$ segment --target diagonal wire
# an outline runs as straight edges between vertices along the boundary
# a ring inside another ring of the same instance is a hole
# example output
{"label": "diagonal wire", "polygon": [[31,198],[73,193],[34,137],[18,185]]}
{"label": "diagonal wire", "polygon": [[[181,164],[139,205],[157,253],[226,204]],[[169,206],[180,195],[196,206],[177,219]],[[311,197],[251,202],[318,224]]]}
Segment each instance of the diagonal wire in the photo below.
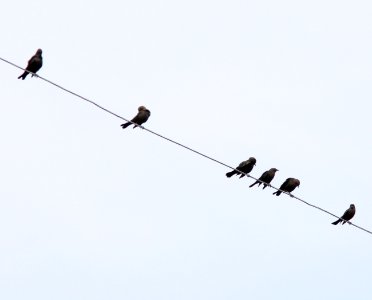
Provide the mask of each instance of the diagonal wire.
{"label": "diagonal wire", "polygon": [[[200,152],[181,143],[160,134],[144,127],[140,126],[143,129],[150,133],[170,142],[190,151],[196,154],[212,161],[226,167],[236,171],[241,174],[258,181],[264,184],[264,182],[246,173],[240,171],[214,158]],[[28,71],[29,73],[58,88],[79,98],[92,104],[102,110],[118,118],[130,123],[135,124],[131,121],[109,110],[93,101],[74,92],[62,86],[32,72]],[[366,229],[342,218],[320,207],[310,203],[288,192],[282,190],[270,184],[268,184],[269,187],[288,195],[292,198],[297,200],[307,205],[346,222],[355,227],[372,235],[372,231]],[[27,70],[23,68],[1,57],[0,56],[0,60],[1,60],[21,70],[25,71]]]}

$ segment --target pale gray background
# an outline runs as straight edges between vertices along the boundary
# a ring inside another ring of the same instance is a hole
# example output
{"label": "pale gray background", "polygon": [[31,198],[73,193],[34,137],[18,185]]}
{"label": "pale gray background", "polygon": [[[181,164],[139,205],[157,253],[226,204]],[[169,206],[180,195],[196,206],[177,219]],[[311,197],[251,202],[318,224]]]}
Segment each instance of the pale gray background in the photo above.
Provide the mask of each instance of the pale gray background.
{"label": "pale gray background", "polygon": [[[5,300],[126,299],[328,299],[371,299],[371,254],[372,236],[351,226],[332,226],[333,218],[285,196],[273,197],[273,190],[249,189],[250,180],[224,177],[227,169],[166,142],[142,130],[120,129],[121,121],[38,79],[16,80],[21,71],[0,62],[1,97],[0,246],[0,298]],[[43,49],[44,65],[39,74],[75,91],[128,118],[133,117],[139,105],[146,105],[153,113],[146,126],[234,166],[251,156],[257,157],[257,165],[251,174],[257,176],[273,166],[280,170],[273,183],[278,186],[288,177],[300,178],[301,186],[294,194],[340,215],[354,202],[358,211],[353,222],[372,229],[372,205],[370,180],[371,158],[372,5],[370,1],[119,1],[37,1],[4,1],[1,11],[1,56],[23,66],[39,47]]]}

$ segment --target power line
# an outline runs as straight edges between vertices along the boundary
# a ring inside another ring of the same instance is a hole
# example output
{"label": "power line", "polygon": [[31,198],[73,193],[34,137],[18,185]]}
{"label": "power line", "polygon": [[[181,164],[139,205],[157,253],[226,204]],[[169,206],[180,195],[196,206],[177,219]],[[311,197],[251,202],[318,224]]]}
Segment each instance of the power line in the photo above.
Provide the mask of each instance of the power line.
{"label": "power line", "polygon": [[[214,158],[200,152],[181,143],[160,134],[144,127],[140,126],[143,129],[161,138],[179,146],[188,150],[196,154],[212,161],[216,163],[236,171],[241,174],[258,181],[264,184],[264,182],[250,175],[240,171]],[[53,82],[32,72],[28,72],[44,81],[60,89],[77,97],[94,105],[100,109],[120,119],[130,123],[135,124],[131,121],[105,108],[93,101],[65,88],[60,85]],[[270,184],[268,184],[269,187],[288,195],[292,198],[297,200],[309,206],[319,210],[332,216],[347,222],[351,225],[372,235],[372,231],[368,230],[349,221],[345,220],[330,212],[322,208],[308,202],[288,192],[282,190]],[[25,69],[1,57],[0,56],[0,60],[1,60],[21,70],[26,71]]]}

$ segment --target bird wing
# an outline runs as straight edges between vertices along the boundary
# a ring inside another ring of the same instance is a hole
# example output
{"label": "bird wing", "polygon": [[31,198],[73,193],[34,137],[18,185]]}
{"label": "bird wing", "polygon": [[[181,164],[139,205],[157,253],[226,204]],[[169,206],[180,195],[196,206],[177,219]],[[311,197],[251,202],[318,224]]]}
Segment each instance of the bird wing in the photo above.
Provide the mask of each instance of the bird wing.
{"label": "bird wing", "polygon": [[290,178],[287,178],[284,183],[280,186],[280,190],[286,191],[287,188],[290,182]]}
{"label": "bird wing", "polygon": [[28,65],[32,64],[34,60],[35,56],[35,55],[31,57],[28,62]]}
{"label": "bird wing", "polygon": [[28,62],[27,70],[32,72],[35,73],[41,68],[42,64],[42,60],[38,55],[34,55]]}
{"label": "bird wing", "polygon": [[347,221],[351,219],[354,216],[355,212],[354,210],[349,208],[349,209],[346,210],[342,217],[342,219],[347,220]]}
{"label": "bird wing", "polygon": [[138,124],[139,120],[140,122],[141,117],[140,116],[141,112],[138,112],[136,116],[130,121],[133,122],[137,124]]}
{"label": "bird wing", "polygon": [[249,161],[244,161],[240,163],[237,168],[241,168],[245,166],[248,162]]}
{"label": "bird wing", "polygon": [[264,181],[268,179],[269,179],[270,176],[269,171],[265,171],[261,176],[259,179],[259,180]]}
{"label": "bird wing", "polygon": [[133,122],[137,124],[140,125],[147,121],[147,120],[149,117],[149,111],[143,110],[145,111],[139,111],[136,116],[132,119],[132,123]]}

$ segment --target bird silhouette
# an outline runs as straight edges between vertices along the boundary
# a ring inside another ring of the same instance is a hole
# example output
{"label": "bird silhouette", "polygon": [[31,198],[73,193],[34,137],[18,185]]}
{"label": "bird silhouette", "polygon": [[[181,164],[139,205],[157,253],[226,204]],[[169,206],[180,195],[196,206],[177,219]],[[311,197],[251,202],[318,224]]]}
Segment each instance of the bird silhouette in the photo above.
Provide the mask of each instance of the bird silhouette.
{"label": "bird silhouette", "polygon": [[287,178],[284,183],[280,186],[280,190],[277,191],[272,194],[275,195],[279,196],[282,192],[282,191],[290,193],[291,192],[297,187],[300,185],[300,181],[298,179],[294,178]]}
{"label": "bird silhouette", "polygon": [[354,216],[356,211],[355,206],[354,204],[350,204],[350,206],[344,213],[341,218],[331,224],[336,225],[341,222],[342,222],[342,225],[346,223],[346,222],[351,220]]}
{"label": "bird silhouette", "polygon": [[258,180],[249,186],[250,188],[257,184],[260,186],[262,182],[263,184],[263,189],[265,189],[270,183],[273,179],[275,175],[275,173],[279,170],[275,168],[271,168],[270,170],[266,171],[260,176]]}
{"label": "bird silhouette", "polygon": [[[43,63],[42,54],[42,50],[40,49],[38,49],[35,55],[31,57],[31,58],[28,62],[28,64],[24,73],[19,76],[18,79],[20,79],[24,80],[30,72],[35,73],[41,69]],[[32,74],[32,77],[36,75]]]}
{"label": "bird silhouette", "polygon": [[134,125],[133,129],[138,126],[142,127],[140,126],[147,121],[150,116],[151,113],[150,112],[145,106],[141,106],[138,108],[138,112],[136,116],[129,122],[120,125],[124,129],[129,126],[133,124]]}
{"label": "bird silhouette", "polygon": [[[256,164],[256,160],[254,157],[250,157],[249,159],[240,163],[238,167],[235,168],[237,169],[226,173],[226,176],[229,178],[234,175],[239,174],[240,174],[240,178],[244,177],[246,175],[244,174],[239,173],[242,172],[247,174],[251,172],[253,168]],[[239,172],[237,171],[241,171]]]}

